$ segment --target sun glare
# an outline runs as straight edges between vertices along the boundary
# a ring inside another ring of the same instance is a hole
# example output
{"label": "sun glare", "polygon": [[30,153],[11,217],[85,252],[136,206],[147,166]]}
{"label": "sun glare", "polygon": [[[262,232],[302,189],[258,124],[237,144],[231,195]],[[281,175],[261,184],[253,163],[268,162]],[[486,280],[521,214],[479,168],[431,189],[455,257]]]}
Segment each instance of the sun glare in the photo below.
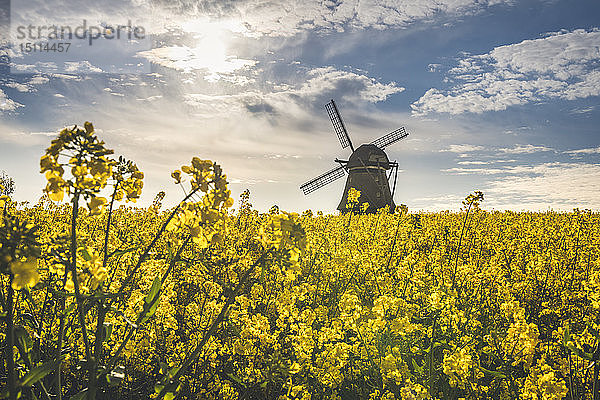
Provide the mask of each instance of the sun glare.
{"label": "sun glare", "polygon": [[180,59],[181,62],[179,66],[183,69],[207,69],[211,74],[207,77],[210,81],[211,75],[214,79],[219,74],[228,74],[246,66],[254,64],[254,61],[239,59],[230,45],[236,34],[244,34],[245,29],[241,23],[232,20],[222,21],[211,21],[207,19],[195,19],[182,24],[182,29],[186,32],[192,34],[196,40],[195,47],[189,49],[189,53],[185,59]]}

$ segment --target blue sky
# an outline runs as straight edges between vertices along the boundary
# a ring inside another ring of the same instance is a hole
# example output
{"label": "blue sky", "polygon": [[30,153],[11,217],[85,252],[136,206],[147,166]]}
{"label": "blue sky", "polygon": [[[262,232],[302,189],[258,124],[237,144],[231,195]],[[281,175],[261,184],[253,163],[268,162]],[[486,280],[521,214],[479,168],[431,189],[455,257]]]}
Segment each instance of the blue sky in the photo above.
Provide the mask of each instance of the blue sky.
{"label": "blue sky", "polygon": [[[332,159],[349,157],[349,152],[340,148],[323,105],[334,98],[355,144],[369,142],[403,125],[411,135],[385,151],[401,164],[395,201],[415,210],[458,209],[461,199],[474,189],[485,192],[484,208],[526,210],[600,209],[600,4],[596,1],[481,1],[463,0],[385,1],[176,1],[81,1],[77,9],[62,7],[60,0],[13,2],[10,14],[7,1],[3,0],[5,37],[0,38],[3,55],[0,67],[0,168],[16,179],[16,199],[35,201],[40,196],[44,178],[38,173],[39,158],[52,136],[65,126],[92,121],[105,141],[119,154],[135,161],[146,174],[146,187],[140,204],[148,204],[159,190],[166,189],[169,204],[176,202],[181,192],[172,184],[169,172],[197,156],[218,161],[226,171],[235,197],[249,187],[255,207],[264,211],[274,204],[285,210],[323,210],[331,213],[338,204],[344,183],[343,178],[305,197],[298,185],[335,166]],[[24,55],[9,34],[24,20],[39,26],[61,23],[77,24],[84,19],[92,25],[124,24],[129,20],[145,29],[145,40],[125,43],[99,39],[91,46],[75,42],[76,59],[66,63],[56,54]]]}

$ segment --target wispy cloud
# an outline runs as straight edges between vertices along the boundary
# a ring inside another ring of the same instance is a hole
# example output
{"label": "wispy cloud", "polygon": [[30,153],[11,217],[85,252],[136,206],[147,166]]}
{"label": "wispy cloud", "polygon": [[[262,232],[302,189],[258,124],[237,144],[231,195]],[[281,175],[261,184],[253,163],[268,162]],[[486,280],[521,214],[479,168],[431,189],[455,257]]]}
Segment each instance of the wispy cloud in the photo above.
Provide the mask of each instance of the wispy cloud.
{"label": "wispy cloud", "polygon": [[518,145],[514,147],[510,148],[503,148],[499,149],[500,152],[508,154],[530,154],[540,152],[555,152],[555,150],[551,148],[544,146],[534,145],[528,144],[526,145]]}
{"label": "wispy cloud", "polygon": [[479,151],[484,150],[483,146],[464,144],[452,144],[447,148],[439,150],[439,152],[443,152],[462,153]]}
{"label": "wispy cloud", "polygon": [[590,154],[600,154],[600,147],[595,147],[597,148],[587,148],[574,150],[566,151],[565,153],[573,155]]}
{"label": "wispy cloud", "polygon": [[[542,210],[550,208],[557,210],[569,210],[576,207],[596,209],[600,208],[600,164],[568,163],[553,162],[528,165],[494,168],[468,168],[458,167],[445,169],[441,172],[453,175],[476,175],[485,177],[483,182],[478,183],[478,188],[484,192],[486,200],[483,204],[484,208],[508,209],[517,210]],[[447,203],[446,208],[456,207],[453,203]],[[438,202],[444,198],[438,198]]]}
{"label": "wispy cloud", "polygon": [[444,169],[440,170],[443,172],[458,175],[492,175],[505,174],[509,175],[524,174],[531,173],[530,166],[503,166],[505,167],[485,168],[474,168],[456,167]]}
{"label": "wispy cloud", "polygon": [[486,161],[460,161],[456,163],[460,165],[485,165],[490,163]]}
{"label": "wispy cloud", "polygon": [[33,89],[28,85],[17,82],[9,82],[4,85],[7,87],[13,88],[19,91],[20,92],[24,93],[32,91]]}
{"label": "wispy cloud", "polygon": [[600,209],[600,164],[552,163],[545,163],[536,166],[524,167],[523,173],[518,176],[513,175],[495,180],[487,185],[484,189],[494,200],[492,205],[515,209],[542,209],[550,207],[557,209],[570,209],[574,207]]}
{"label": "wispy cloud", "polygon": [[22,107],[23,105],[14,101],[11,99],[0,89],[0,111],[6,112],[9,111],[15,111],[18,107]]}
{"label": "wispy cloud", "polygon": [[587,107],[575,108],[570,111],[571,114],[586,114],[591,112],[595,110],[597,108],[594,106],[589,106]]}
{"label": "wispy cloud", "polygon": [[494,48],[491,52],[482,55],[468,56],[460,60],[457,66],[451,69],[448,77],[452,86],[447,90],[431,88],[412,106],[414,115],[422,115],[434,112],[456,114],[468,112],[475,113],[504,110],[511,106],[520,105],[551,98],[571,100],[600,95],[600,70],[596,67],[600,61],[600,29],[587,30],[579,29],[571,32],[557,32],[542,38]]}

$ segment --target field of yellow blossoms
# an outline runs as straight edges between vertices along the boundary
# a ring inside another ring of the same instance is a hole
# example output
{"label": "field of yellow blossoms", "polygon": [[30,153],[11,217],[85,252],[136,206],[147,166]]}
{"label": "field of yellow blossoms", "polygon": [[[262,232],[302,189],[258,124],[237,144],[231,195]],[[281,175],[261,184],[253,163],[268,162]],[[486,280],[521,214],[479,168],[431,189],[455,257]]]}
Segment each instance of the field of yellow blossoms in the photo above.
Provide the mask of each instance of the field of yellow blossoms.
{"label": "field of yellow blossoms", "polygon": [[392,213],[330,215],[285,213],[274,207],[265,215],[253,210],[245,191],[236,210],[221,166],[198,157],[170,174],[184,192],[178,206],[167,210],[160,205],[165,193],[158,193],[151,208],[135,208],[132,204],[142,193],[144,175],[132,161],[114,155],[88,124],[63,130],[40,158],[41,171],[47,179],[44,198],[34,205],[17,204],[4,196],[0,201],[0,325],[1,335],[0,398],[15,399],[303,399],[600,399],[600,214],[589,211],[530,213],[485,211],[479,208],[484,196],[477,191],[466,198],[461,212],[411,213],[404,206]]}

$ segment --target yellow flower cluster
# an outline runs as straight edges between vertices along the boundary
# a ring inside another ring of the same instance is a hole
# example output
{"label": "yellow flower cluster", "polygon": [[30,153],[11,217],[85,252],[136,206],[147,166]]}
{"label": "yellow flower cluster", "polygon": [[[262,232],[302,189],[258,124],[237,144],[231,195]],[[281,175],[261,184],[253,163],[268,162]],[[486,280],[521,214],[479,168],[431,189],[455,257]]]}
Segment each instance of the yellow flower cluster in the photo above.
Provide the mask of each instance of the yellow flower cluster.
{"label": "yellow flower cluster", "polygon": [[530,371],[530,372],[521,391],[523,399],[542,400],[559,400],[564,398],[569,393],[564,380],[558,378],[558,374],[542,358],[537,363]]}
{"label": "yellow flower cluster", "polygon": [[[45,191],[51,200],[58,201],[63,200],[65,192],[77,191],[88,197],[94,197],[92,194],[97,192],[106,186],[107,181],[110,177],[114,163],[105,157],[113,152],[104,147],[104,142],[100,141],[94,133],[94,129],[92,123],[86,122],[83,130],[76,126],[71,129],[67,128],[63,129],[57,138],[53,140],[45,155],[40,158],[41,173],[45,173],[48,182]],[[91,201],[90,208],[93,213],[98,213],[105,201]],[[71,179],[64,179],[65,167],[70,167]],[[66,163],[61,163],[60,159],[67,155],[71,156]]]}
{"label": "yellow flower cluster", "polygon": [[25,260],[15,260],[10,263],[10,270],[13,275],[12,285],[13,289],[18,290],[28,287],[32,287],[36,285],[40,279],[38,271],[38,260],[34,258],[30,258]]}
{"label": "yellow flower cluster", "polygon": [[519,302],[514,301],[502,303],[500,308],[505,314],[512,321],[508,330],[506,336],[502,342],[502,346],[505,354],[513,359],[512,365],[517,365],[522,362],[527,369],[531,366],[539,340],[539,332],[535,323],[527,323],[525,316],[525,310],[519,306]]}
{"label": "yellow flower cluster", "polygon": [[457,386],[464,389],[465,387],[465,382],[469,381],[470,374],[473,368],[473,360],[467,348],[461,348],[461,349],[451,354],[444,355],[443,364],[443,371],[449,378],[450,385],[454,387]]}

